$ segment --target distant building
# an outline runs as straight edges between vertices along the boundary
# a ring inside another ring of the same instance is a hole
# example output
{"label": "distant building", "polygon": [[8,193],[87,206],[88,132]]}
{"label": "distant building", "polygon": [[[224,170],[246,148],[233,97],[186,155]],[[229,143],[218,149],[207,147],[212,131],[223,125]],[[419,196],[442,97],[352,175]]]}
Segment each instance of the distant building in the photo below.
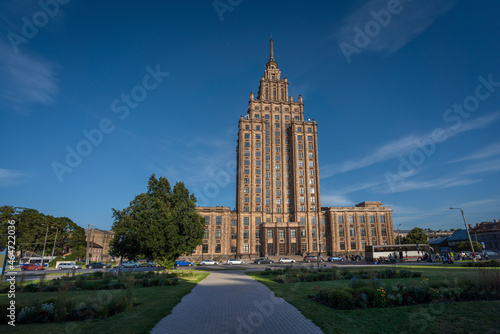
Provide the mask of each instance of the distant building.
{"label": "distant building", "polygon": [[470,234],[473,241],[476,241],[484,244],[486,250],[500,252],[500,220],[495,220],[492,222],[483,222],[470,229]]}
{"label": "distant building", "polygon": [[90,228],[92,229],[85,229],[86,239],[88,245],[88,249],[90,256],[89,258],[91,262],[109,261],[111,260],[111,256],[109,253],[109,245],[114,235],[114,232],[105,230]]}

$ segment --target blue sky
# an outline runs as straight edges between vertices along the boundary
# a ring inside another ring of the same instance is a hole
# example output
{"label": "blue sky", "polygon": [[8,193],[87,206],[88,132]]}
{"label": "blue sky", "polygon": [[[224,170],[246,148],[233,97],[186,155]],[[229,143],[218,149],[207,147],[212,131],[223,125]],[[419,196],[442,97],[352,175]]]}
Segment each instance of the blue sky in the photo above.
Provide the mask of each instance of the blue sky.
{"label": "blue sky", "polygon": [[394,227],[447,229],[464,227],[459,212],[448,207],[463,207],[468,224],[500,218],[500,88],[499,3],[495,1],[354,1],[350,2],[248,1],[68,1],[8,1],[0,3],[0,119],[2,126],[0,173],[0,204],[34,208],[46,214],[69,217],[78,225],[108,229],[112,226],[111,208],[122,209],[138,194],[145,191],[150,174],[167,177],[172,184],[181,180],[199,198],[199,206],[235,206],[235,154],[238,118],[246,112],[250,91],[256,92],[268,58],[269,38],[273,36],[275,57],[295,99],[301,94],[305,104],[305,117],[318,121],[322,206],[352,206],[363,201],[380,201],[393,208]]}

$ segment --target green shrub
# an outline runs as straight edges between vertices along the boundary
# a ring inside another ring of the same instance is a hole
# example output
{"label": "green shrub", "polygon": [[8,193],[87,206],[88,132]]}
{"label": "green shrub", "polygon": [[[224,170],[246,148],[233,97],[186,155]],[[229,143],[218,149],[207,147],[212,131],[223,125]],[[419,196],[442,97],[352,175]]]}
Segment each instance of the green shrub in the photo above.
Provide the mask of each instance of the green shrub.
{"label": "green shrub", "polygon": [[39,290],[39,285],[35,283],[32,283],[25,285],[23,289],[23,292],[38,292]]}
{"label": "green shrub", "polygon": [[329,292],[328,297],[328,305],[333,308],[343,310],[348,310],[353,309],[356,307],[355,306],[352,295],[348,290],[333,289]]}

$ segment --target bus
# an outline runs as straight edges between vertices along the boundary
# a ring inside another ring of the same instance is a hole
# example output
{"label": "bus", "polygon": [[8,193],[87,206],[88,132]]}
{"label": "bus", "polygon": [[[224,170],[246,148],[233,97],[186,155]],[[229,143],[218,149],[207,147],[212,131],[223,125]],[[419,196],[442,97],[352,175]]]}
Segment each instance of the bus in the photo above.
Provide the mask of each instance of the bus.
{"label": "bus", "polygon": [[[37,264],[41,265],[42,261],[42,257],[24,257],[20,259],[19,264],[21,266],[24,264]],[[44,256],[43,258],[44,266],[46,267],[51,260],[55,258],[55,255],[54,257],[50,256]]]}
{"label": "bus", "polygon": [[389,254],[393,258],[401,259],[404,261],[414,261],[419,262],[423,260],[425,254],[433,249],[427,244],[401,244],[399,245],[367,245],[365,249],[365,258],[367,262],[376,262],[385,261],[389,260]]}

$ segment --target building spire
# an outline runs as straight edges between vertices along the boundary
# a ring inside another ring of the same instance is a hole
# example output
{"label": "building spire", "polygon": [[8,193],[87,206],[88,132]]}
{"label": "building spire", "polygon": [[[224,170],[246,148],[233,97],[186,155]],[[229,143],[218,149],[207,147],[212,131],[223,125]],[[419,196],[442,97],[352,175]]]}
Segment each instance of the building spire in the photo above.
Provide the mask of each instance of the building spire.
{"label": "building spire", "polygon": [[270,54],[269,59],[266,65],[266,69],[277,69],[277,65],[278,66],[274,58],[273,40],[271,37],[270,42]]}
{"label": "building spire", "polygon": [[269,60],[274,60],[273,44],[273,40],[271,37],[270,42],[270,56]]}

